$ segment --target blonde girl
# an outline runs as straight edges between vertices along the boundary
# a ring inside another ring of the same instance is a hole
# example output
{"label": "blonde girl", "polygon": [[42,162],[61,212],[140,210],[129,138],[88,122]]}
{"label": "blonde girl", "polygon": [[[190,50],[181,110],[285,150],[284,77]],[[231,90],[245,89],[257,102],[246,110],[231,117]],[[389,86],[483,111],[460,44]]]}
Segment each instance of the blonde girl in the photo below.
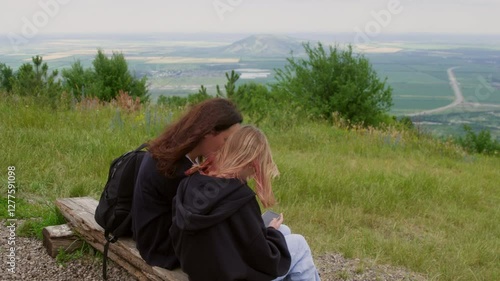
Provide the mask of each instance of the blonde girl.
{"label": "blonde girl", "polygon": [[[258,129],[252,126],[244,126],[230,136],[219,152],[202,164],[188,171],[192,175],[181,181],[177,194],[173,202],[173,216],[170,234],[175,252],[180,261],[183,271],[187,273],[191,281],[229,280],[320,280],[313,262],[309,246],[302,236],[290,233],[288,228],[281,225],[283,217],[273,220],[269,226],[264,225],[256,195],[264,207],[271,207],[275,202],[271,185],[272,178],[280,174],[273,160],[268,142],[264,134]],[[246,180],[255,179],[255,193],[248,185]]]}

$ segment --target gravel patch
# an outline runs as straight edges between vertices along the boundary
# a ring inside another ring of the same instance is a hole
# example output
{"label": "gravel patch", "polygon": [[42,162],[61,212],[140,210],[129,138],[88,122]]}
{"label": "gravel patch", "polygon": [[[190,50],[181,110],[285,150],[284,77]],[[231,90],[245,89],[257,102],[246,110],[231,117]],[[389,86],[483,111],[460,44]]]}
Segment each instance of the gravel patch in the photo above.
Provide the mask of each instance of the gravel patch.
{"label": "gravel patch", "polygon": [[[5,227],[6,223],[3,221],[0,229],[1,243],[0,251],[2,264],[0,271],[1,281],[17,280],[30,281],[34,280],[63,281],[77,280],[82,281],[102,280],[102,260],[92,255],[86,255],[78,259],[59,264],[55,259],[49,256],[41,241],[34,238],[15,237],[15,274],[9,271],[9,247],[8,243],[10,234],[9,228]],[[339,254],[326,254],[315,258],[316,265],[323,281],[347,280],[352,281],[397,281],[403,280],[422,281],[427,279],[422,276],[404,269],[385,265],[378,265],[369,261],[362,261],[358,259],[347,259]],[[137,280],[125,270],[110,261],[108,265],[108,281],[128,281]]]}
{"label": "gravel patch", "polygon": [[[0,251],[2,264],[0,270],[0,280],[5,281],[15,280],[18,281],[64,281],[75,280],[84,281],[103,280],[102,275],[102,258],[91,255],[86,255],[81,258],[62,263],[58,263],[55,258],[49,256],[41,241],[35,238],[15,237],[15,246],[8,244],[10,235],[10,230],[6,227],[6,223],[2,220],[0,230],[1,244]],[[131,276],[127,271],[110,261],[108,264],[108,280],[113,281],[131,281],[137,279]],[[10,266],[9,261],[10,247],[15,247],[15,273],[9,271]]]}
{"label": "gravel patch", "polygon": [[346,259],[340,254],[327,254],[315,258],[315,262],[322,280],[329,280],[362,281],[423,281],[428,279],[423,276],[405,269],[386,265],[375,264],[373,261],[368,260],[352,259]]}

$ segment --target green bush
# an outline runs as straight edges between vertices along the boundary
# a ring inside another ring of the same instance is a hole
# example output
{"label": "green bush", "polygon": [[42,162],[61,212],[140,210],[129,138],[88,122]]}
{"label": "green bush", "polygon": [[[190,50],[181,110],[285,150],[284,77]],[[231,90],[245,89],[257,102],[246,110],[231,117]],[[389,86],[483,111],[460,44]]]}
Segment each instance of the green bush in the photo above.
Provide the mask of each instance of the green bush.
{"label": "green bush", "polygon": [[13,77],[11,78],[12,86],[12,92],[17,95],[24,96],[49,97],[50,99],[58,97],[62,92],[61,82],[57,80],[58,72],[56,69],[49,74],[47,63],[43,63],[43,57],[36,55],[38,56],[32,57],[32,63],[25,63],[20,66],[18,71],[14,73]]}
{"label": "green bush", "polygon": [[486,130],[482,130],[476,134],[469,125],[464,125],[463,128],[465,132],[465,136],[457,138],[457,142],[467,151],[471,153],[480,153],[488,155],[497,155],[500,150],[500,143],[496,140],[492,138],[490,131]]}
{"label": "green bush", "polygon": [[200,89],[198,92],[198,93],[188,95],[187,100],[187,104],[196,104],[206,100],[213,97],[214,96],[209,95],[206,88],[202,85],[201,85]]}
{"label": "green bush", "polygon": [[186,105],[187,103],[187,99],[186,97],[174,96],[168,96],[160,95],[157,101],[158,106],[159,105],[162,105],[170,107],[182,107]]}
{"label": "green bush", "polygon": [[32,57],[32,63],[23,63],[16,72],[12,72],[12,70],[4,65],[2,68],[2,89],[19,96],[29,97],[35,97],[40,104],[49,105],[53,108],[57,108],[59,100],[63,91],[61,82],[58,78],[59,72],[54,69],[50,74],[48,64],[43,62],[43,58],[39,55]]}
{"label": "green bush", "polygon": [[76,61],[76,62],[72,64],[70,69],[62,69],[62,76],[64,80],[64,86],[66,90],[74,96],[77,100],[81,100],[85,95],[86,91],[89,91],[89,89],[92,89],[91,83],[93,79],[94,74],[90,68],[85,70],[82,65],[80,61]]}
{"label": "green bush", "polygon": [[14,75],[12,68],[2,63],[0,63],[0,90],[2,90],[6,92],[11,92],[12,90],[12,79]]}
{"label": "green bush", "polygon": [[229,96],[230,99],[237,104],[239,109],[249,118],[251,122],[257,124],[270,114],[273,109],[273,107],[276,103],[273,97],[266,86],[252,82],[240,85],[233,95]]}
{"label": "green bush", "polygon": [[308,44],[303,44],[308,58],[287,58],[288,64],[283,68],[276,71],[276,82],[273,86],[273,92],[279,93],[291,104],[299,104],[309,114],[314,117],[330,118],[332,113],[337,112],[344,118],[348,119],[351,123],[369,125],[377,125],[383,114],[389,110],[392,105],[392,88],[386,84],[386,79],[382,82],[378,77],[367,58],[362,55],[354,55],[351,44],[345,49],[341,49],[337,46],[331,47],[327,51],[320,42],[315,49]]}
{"label": "green bush", "polygon": [[120,90],[125,92],[133,98],[139,98],[142,104],[150,99],[146,86],[147,80],[146,76],[140,79],[133,76],[128,69],[128,65],[122,53],[113,52],[112,56],[109,59],[100,48],[93,62],[93,68],[84,70],[79,60],[73,64],[70,69],[63,70],[62,73],[65,89],[73,94],[79,99],[84,96],[89,96],[96,97],[103,101],[111,101],[119,94]]}

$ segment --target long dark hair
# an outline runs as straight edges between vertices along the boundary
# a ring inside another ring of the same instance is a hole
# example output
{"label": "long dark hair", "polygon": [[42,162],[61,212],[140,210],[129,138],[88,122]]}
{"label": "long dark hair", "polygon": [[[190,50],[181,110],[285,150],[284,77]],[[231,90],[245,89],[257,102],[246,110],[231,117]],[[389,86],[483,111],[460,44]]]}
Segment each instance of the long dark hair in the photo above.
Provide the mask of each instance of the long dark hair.
{"label": "long dark hair", "polygon": [[178,161],[198,145],[205,135],[212,133],[216,134],[225,130],[238,123],[242,123],[242,116],[234,103],[227,99],[219,98],[212,98],[196,105],[185,114],[179,120],[167,127],[165,131],[158,137],[149,143],[149,150],[153,157],[157,162],[157,169],[163,174],[168,177],[173,177],[176,170]]}

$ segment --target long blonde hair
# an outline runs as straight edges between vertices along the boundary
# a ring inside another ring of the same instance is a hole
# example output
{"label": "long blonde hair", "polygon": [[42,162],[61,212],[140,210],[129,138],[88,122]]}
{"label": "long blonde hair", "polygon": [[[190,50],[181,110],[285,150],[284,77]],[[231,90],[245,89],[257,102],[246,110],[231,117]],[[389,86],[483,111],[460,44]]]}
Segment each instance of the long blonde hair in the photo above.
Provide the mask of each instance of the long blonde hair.
{"label": "long blonde hair", "polygon": [[266,137],[258,128],[250,125],[245,125],[231,135],[221,149],[215,156],[208,159],[200,166],[194,167],[186,173],[191,174],[198,170],[203,173],[212,176],[230,178],[240,178],[242,171],[250,167],[254,169],[254,173],[250,177],[255,178],[255,189],[257,195],[264,207],[268,208],[275,204],[275,200],[271,184],[271,179],[279,175],[278,169],[273,160],[270,147]]}

